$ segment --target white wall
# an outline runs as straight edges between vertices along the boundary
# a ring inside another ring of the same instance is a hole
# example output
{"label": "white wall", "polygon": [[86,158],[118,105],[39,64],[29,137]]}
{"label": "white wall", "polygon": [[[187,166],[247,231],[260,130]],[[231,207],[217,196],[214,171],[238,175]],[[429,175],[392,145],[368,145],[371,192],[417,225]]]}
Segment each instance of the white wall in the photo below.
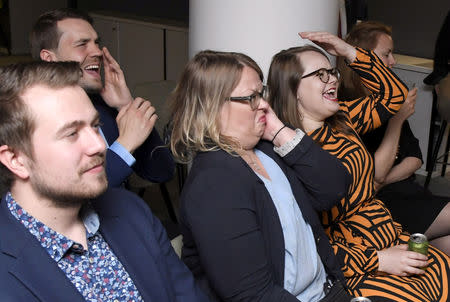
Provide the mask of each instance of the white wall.
{"label": "white wall", "polygon": [[280,50],[303,44],[302,39],[296,34],[300,31],[316,30],[326,30],[336,34],[338,23],[338,1],[322,0],[230,0],[190,0],[190,14],[189,53],[190,57],[194,56],[198,51],[208,49],[224,51],[230,51],[243,52],[255,59],[267,77],[272,56]]}

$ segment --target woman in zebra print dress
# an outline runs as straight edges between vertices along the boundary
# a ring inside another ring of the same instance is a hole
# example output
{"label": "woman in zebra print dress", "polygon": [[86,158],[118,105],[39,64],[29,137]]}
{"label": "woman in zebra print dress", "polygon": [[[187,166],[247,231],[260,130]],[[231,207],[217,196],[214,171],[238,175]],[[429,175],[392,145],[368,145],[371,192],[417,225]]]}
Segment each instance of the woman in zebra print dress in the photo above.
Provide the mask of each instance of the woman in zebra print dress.
{"label": "woman in zebra print dress", "polygon": [[301,33],[301,37],[313,41],[331,54],[345,57],[350,67],[358,73],[367,88],[372,92],[369,96],[355,100],[337,101],[337,90],[339,75],[338,71],[332,68],[329,59],[317,48],[313,46],[296,47],[282,51],[273,57],[269,73],[268,84],[270,91],[270,103],[277,114],[286,124],[303,129],[326,150],[339,158],[351,175],[353,180],[347,195],[338,206],[329,211],[322,213],[322,221],[336,254],[341,261],[349,292],[353,295],[370,297],[372,301],[447,301],[449,286],[449,256],[430,245],[428,257],[407,250],[407,243],[409,236],[398,223],[394,222],[389,211],[382,202],[374,197],[374,164],[372,158],[365,148],[359,136],[379,126],[399,110],[407,95],[407,87],[382,62],[373,52],[354,47],[333,35],[322,32]]}
{"label": "woman in zebra print dress", "polygon": [[[415,173],[423,164],[420,146],[409,124],[408,119],[414,113],[417,94],[417,88],[413,88],[409,92],[407,97],[399,112],[380,127],[360,137],[373,157],[375,170],[374,181],[377,198],[381,199],[389,209],[395,221],[401,223],[403,228],[411,233],[419,232],[426,235],[430,243],[450,256],[450,197],[436,196],[415,181]],[[393,55],[394,45],[391,28],[383,23],[372,21],[363,21],[353,26],[346,38],[346,42],[352,45],[373,51],[387,67],[392,68],[396,62]],[[358,75],[349,68],[342,58],[338,56],[337,65],[341,73],[338,94],[338,99],[356,99],[371,94],[363,85]],[[409,208],[405,212],[405,207]]]}

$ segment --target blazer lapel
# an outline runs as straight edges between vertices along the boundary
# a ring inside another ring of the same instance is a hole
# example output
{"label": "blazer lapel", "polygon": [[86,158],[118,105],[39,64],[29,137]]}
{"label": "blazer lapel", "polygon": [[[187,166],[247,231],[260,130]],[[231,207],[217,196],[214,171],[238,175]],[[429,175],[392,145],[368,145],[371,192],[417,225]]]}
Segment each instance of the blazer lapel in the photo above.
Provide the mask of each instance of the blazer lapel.
{"label": "blazer lapel", "polygon": [[[173,300],[167,298],[172,296],[168,290],[166,284],[170,280],[163,280],[165,275],[159,269],[158,260],[154,251],[159,248],[157,243],[151,235],[151,228],[148,232],[148,236],[144,238],[123,219],[116,216],[108,216],[102,215],[100,223],[100,231],[107,242],[127,271],[142,296],[146,302],[154,301],[155,302],[161,302]],[[152,227],[149,224],[148,228]]]}
{"label": "blazer lapel", "polygon": [[10,261],[5,264],[9,272],[16,278],[35,296],[42,301],[84,301],[83,297],[54,261],[42,247],[34,236],[12,216],[7,207],[5,199],[2,199],[0,206],[0,251],[9,256]]}

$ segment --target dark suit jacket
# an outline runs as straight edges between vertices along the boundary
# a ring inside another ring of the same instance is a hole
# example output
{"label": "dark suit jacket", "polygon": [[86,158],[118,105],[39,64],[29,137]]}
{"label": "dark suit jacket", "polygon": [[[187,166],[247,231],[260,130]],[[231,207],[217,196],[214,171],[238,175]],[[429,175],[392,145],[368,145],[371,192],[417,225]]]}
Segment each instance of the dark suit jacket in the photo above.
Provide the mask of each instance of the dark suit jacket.
{"label": "dark suit jacket", "polygon": [[[211,297],[219,301],[284,301],[299,302],[296,298],[284,289],[284,262],[285,258],[284,239],[281,224],[274,204],[269,193],[260,179],[240,157],[233,156],[223,151],[211,151],[197,154],[182,193],[181,217],[184,246],[182,252],[182,258]],[[311,226],[316,240],[317,250],[328,274],[333,278],[344,279],[339,264],[333,252],[316,211],[327,210],[340,201],[346,193],[350,178],[349,174],[339,160],[323,150],[306,135],[301,142],[283,159],[274,153],[273,146],[267,142],[260,142],[256,147],[275,160],[287,177],[299,206],[305,219]]]}
{"label": "dark suit jacket", "polygon": [[[173,158],[168,148],[164,147],[159,147],[164,145],[155,127],[146,140],[133,154],[136,160],[135,164],[131,167],[119,156],[114,152],[108,149],[106,157],[106,172],[108,177],[109,185],[113,187],[117,187],[121,185],[134,170],[139,176],[152,182],[160,183],[170,180],[174,174],[174,163]],[[112,145],[119,135],[118,127],[115,119],[118,113],[116,110],[108,106],[98,93],[89,95],[94,106],[99,113],[102,125],[101,129],[109,145]]]}
{"label": "dark suit jacket", "polygon": [[[168,301],[190,302],[207,301],[204,295],[194,283],[193,276],[173,251],[164,229],[158,219],[154,217],[150,210],[138,197],[131,193],[120,189],[109,189],[105,194],[93,201],[93,205],[100,218],[100,232],[123,265],[128,272],[142,296],[146,302],[163,302]],[[34,236],[12,216],[3,197],[0,206],[0,298],[1,302],[18,301],[30,302],[37,301],[85,301],[82,296],[59,268],[57,264],[41,246]]]}

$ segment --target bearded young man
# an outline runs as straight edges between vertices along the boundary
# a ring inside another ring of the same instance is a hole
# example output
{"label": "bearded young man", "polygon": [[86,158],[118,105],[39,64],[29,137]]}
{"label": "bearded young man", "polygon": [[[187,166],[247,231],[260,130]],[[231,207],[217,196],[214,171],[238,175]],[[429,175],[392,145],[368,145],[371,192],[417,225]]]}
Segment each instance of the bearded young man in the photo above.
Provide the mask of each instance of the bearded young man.
{"label": "bearded young man", "polygon": [[174,301],[190,302],[207,301],[194,282],[191,274],[174,252],[162,226],[142,200],[126,190],[109,188],[105,170],[106,145],[99,131],[99,115],[85,92],[78,84],[81,73],[79,64],[75,62],[55,63],[36,62],[12,65],[0,70],[0,179],[8,191],[0,201],[0,295],[2,301]]}

